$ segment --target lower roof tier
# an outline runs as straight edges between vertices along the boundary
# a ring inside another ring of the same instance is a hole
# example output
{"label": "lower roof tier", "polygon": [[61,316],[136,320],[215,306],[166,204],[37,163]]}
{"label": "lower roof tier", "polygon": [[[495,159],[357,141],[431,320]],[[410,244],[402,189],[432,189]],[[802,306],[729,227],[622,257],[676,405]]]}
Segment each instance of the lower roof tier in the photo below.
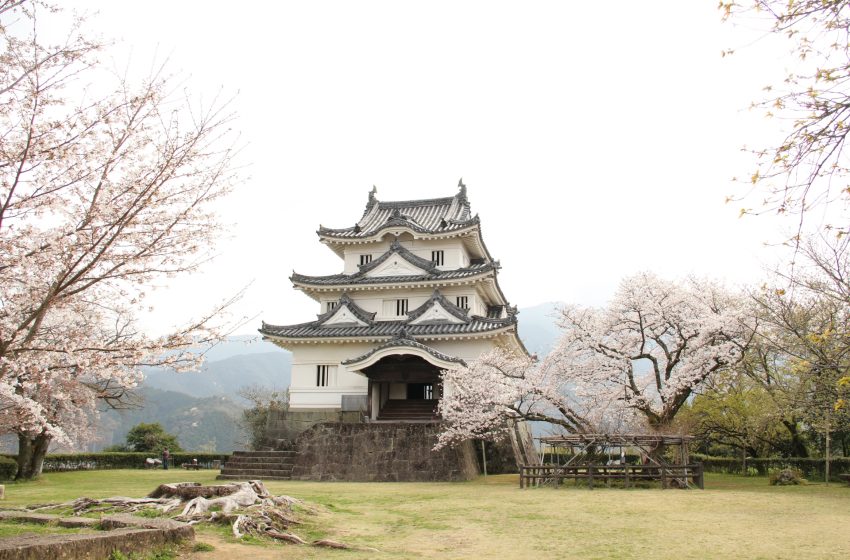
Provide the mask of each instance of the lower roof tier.
{"label": "lower roof tier", "polygon": [[376,321],[369,325],[362,326],[354,325],[322,325],[317,321],[288,326],[280,326],[263,323],[259,332],[268,337],[293,340],[302,339],[319,339],[384,338],[402,335],[414,337],[434,337],[497,334],[501,331],[516,330],[516,315],[510,315],[504,318],[496,319],[474,316],[466,323],[412,324],[401,321]]}

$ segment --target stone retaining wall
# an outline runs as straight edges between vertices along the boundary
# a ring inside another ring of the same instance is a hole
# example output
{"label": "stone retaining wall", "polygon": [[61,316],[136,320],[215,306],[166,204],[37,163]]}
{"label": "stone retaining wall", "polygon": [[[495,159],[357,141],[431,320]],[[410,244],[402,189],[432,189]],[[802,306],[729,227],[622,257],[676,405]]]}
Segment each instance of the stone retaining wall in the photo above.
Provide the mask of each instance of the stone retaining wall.
{"label": "stone retaining wall", "polygon": [[266,439],[270,442],[294,442],[300,434],[319,423],[362,423],[363,413],[354,411],[324,410],[274,410],[269,413],[266,423],[265,432]]}
{"label": "stone retaining wall", "polygon": [[16,511],[0,511],[0,518],[43,524],[55,523],[62,526],[89,526],[100,523],[104,530],[90,533],[72,534],[32,534],[0,539],[0,560],[39,560],[47,558],[54,560],[108,559],[114,550],[125,554],[140,553],[194,538],[194,529],[189,525],[168,519],[151,519],[122,514],[104,517],[99,521],[94,519],[81,521],[88,518],[64,518],[60,516]]}
{"label": "stone retaining wall", "polygon": [[323,423],[313,426],[298,437],[296,443],[298,453],[292,475],[293,479],[324,481],[446,481],[469,480],[479,475],[475,451],[471,442],[467,442],[454,448],[432,451],[440,431],[437,423],[371,423],[367,424]]}

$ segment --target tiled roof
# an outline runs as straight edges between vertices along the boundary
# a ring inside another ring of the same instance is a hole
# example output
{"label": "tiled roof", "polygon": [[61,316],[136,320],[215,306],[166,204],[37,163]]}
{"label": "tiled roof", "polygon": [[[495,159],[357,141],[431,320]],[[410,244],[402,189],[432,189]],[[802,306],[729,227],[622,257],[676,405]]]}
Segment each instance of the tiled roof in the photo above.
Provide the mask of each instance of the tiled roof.
{"label": "tiled roof", "polygon": [[500,330],[516,324],[516,316],[511,315],[502,319],[492,319],[473,315],[468,323],[454,323],[410,325],[402,321],[375,321],[371,326],[323,326],[317,321],[288,326],[280,326],[263,323],[259,332],[266,336],[295,339],[304,338],[349,338],[392,337],[398,335],[404,330],[411,337],[419,336],[480,334]]}
{"label": "tiled roof", "polygon": [[366,360],[376,353],[388,348],[415,348],[426,352],[438,359],[447,362],[457,363],[461,365],[466,365],[465,361],[459,358],[447,355],[440,352],[435,349],[411,339],[406,331],[401,331],[398,335],[386,343],[376,347],[364,354],[355,358],[343,361],[341,365],[347,365],[352,364]]}
{"label": "tiled roof", "polygon": [[478,275],[499,268],[498,262],[474,265],[466,268],[451,270],[436,270],[432,273],[419,275],[406,275],[375,277],[370,277],[360,272],[351,275],[339,274],[324,276],[311,276],[294,273],[290,278],[293,283],[310,285],[323,286],[363,284],[391,284],[409,282],[446,280],[461,279]]}
{"label": "tiled roof", "polygon": [[356,317],[368,325],[374,324],[375,312],[368,312],[359,306],[349,297],[347,293],[343,293],[340,298],[337,305],[333,308],[324,313],[317,316],[316,324],[322,324],[339,312],[345,307]]}
{"label": "tiled roof", "polygon": [[388,250],[378,258],[367,264],[359,266],[359,271],[355,275],[364,275],[380,266],[395,254],[401,257],[413,265],[430,273],[434,273],[438,272],[436,264],[432,261],[423,258],[416,255],[401,245],[398,239],[395,239]]}
{"label": "tiled roof", "polygon": [[354,227],[336,229],[321,227],[318,232],[320,236],[343,238],[355,238],[370,237],[384,228],[402,226],[408,227],[419,233],[441,233],[462,229],[478,223],[478,216],[472,217],[465,185],[460,181],[458,194],[452,197],[404,201],[381,202],[377,200],[374,187],[370,195],[365,212]]}
{"label": "tiled roof", "polygon": [[412,321],[423,315],[429,309],[438,303],[451,315],[464,322],[468,322],[471,320],[468,311],[461,308],[450,302],[437,290],[435,290],[429,300],[417,308],[408,313],[408,321]]}

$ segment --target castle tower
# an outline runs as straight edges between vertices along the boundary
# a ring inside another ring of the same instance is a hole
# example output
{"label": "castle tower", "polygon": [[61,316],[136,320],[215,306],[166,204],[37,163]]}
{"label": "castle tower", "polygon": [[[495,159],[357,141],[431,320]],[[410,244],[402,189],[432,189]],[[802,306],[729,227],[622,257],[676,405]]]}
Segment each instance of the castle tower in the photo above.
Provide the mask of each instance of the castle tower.
{"label": "castle tower", "polygon": [[453,388],[441,386],[440,372],[475,359],[482,353],[500,345],[525,352],[517,334],[517,310],[510,306],[497,282],[499,263],[493,259],[483,241],[479,218],[471,213],[465,185],[461,182],[455,197],[390,202],[378,201],[374,187],[362,216],[353,227],[339,229],[319,228],[318,238],[343,260],[343,272],[328,276],[309,276],[293,272],[291,283],[320,304],[320,313],[314,322],[283,326],[263,323],[260,331],[264,338],[293,352],[290,413],[301,411],[333,420],[341,412],[355,412],[371,421],[432,421],[439,398]]}

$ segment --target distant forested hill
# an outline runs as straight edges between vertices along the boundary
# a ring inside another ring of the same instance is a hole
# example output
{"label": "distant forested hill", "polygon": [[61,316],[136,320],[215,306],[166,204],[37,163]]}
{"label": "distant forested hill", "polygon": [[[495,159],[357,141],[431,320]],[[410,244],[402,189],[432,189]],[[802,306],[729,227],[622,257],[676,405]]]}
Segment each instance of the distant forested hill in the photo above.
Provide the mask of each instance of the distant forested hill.
{"label": "distant forested hill", "polygon": [[241,401],[236,394],[239,389],[246,386],[257,385],[282,390],[289,387],[291,380],[291,353],[282,351],[275,352],[254,353],[239,355],[233,355],[213,361],[208,360],[200,371],[179,373],[163,368],[149,368],[145,370],[144,387],[180,392],[196,397],[205,397],[217,395],[226,395],[237,401]]}
{"label": "distant forested hill", "polygon": [[187,450],[199,450],[226,452],[243,448],[246,440],[245,435],[236,424],[243,408],[224,395],[201,398],[192,397],[183,393],[149,388],[143,388],[137,394],[142,400],[142,408],[123,410],[108,410],[103,413],[98,428],[100,437],[96,449],[125,442],[127,432],[136,424],[158,422],[170,433],[176,435],[181,446]]}

